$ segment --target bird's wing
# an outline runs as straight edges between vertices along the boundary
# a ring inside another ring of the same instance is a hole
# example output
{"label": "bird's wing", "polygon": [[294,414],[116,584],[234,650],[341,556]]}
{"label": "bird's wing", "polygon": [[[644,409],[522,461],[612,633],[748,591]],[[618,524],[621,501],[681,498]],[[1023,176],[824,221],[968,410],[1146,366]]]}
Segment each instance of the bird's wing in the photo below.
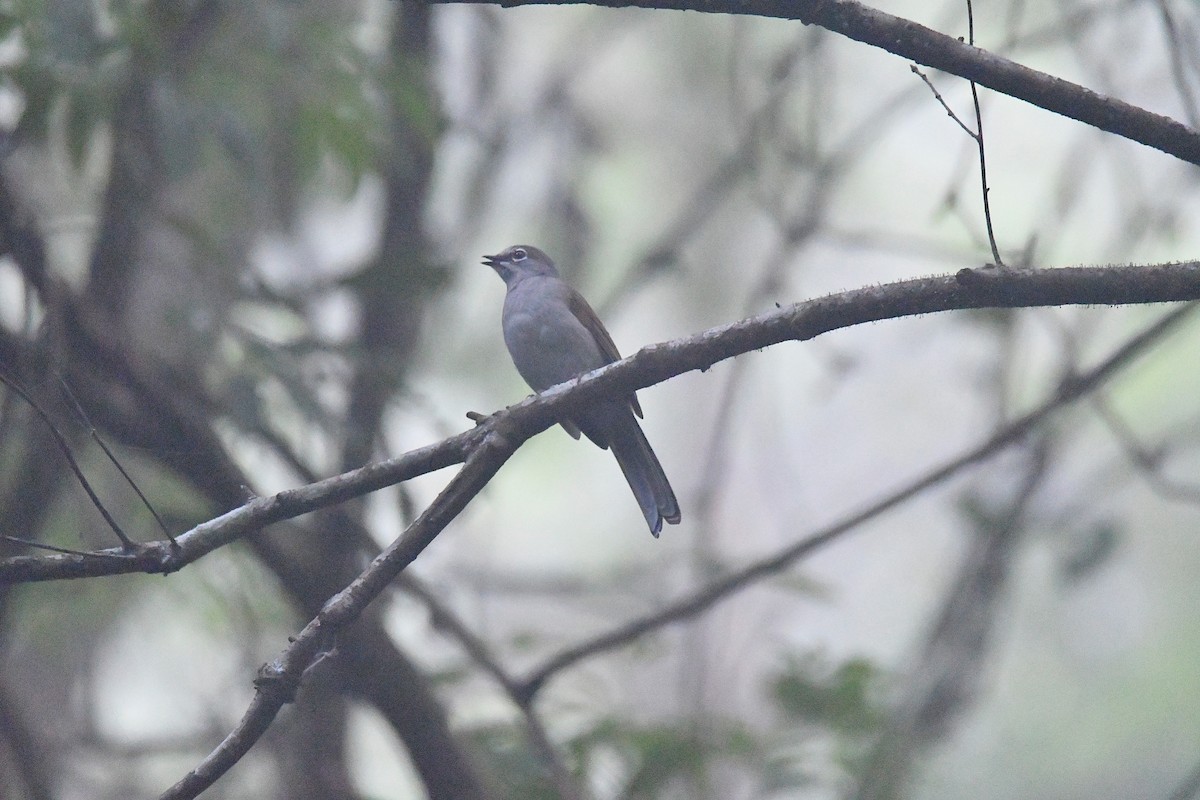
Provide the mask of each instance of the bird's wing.
{"label": "bird's wing", "polygon": [[[598,316],[578,291],[571,289],[567,300],[569,309],[576,318],[590,334],[602,353],[606,364],[620,360],[621,356],[613,340]],[[630,398],[630,405],[637,416],[642,418],[643,414],[635,395],[631,393]]]}

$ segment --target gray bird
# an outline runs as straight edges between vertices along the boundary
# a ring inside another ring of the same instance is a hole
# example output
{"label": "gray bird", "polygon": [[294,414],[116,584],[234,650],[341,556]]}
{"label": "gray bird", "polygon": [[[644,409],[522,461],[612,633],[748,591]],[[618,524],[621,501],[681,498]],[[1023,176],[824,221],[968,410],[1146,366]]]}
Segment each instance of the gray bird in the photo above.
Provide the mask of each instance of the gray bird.
{"label": "gray bird", "polygon": [[[620,355],[609,333],[583,297],[562,280],[551,258],[534,246],[516,245],[496,255],[484,256],[484,264],[494,269],[508,287],[501,317],[505,342],[517,370],[533,390],[538,392],[620,359]],[[663,521],[676,525],[681,519],[678,503],[662,467],[633,414],[643,415],[634,393],[622,400],[599,402],[560,423],[577,440],[581,432],[599,447],[612,451],[644,515],[653,536],[658,537]]]}

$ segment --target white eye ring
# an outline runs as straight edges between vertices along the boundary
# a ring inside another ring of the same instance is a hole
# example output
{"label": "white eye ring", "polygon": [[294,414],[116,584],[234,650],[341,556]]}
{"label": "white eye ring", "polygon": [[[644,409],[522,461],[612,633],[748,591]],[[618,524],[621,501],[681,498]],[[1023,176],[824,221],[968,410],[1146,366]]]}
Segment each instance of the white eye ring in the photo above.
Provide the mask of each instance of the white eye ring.
{"label": "white eye ring", "polygon": [[522,261],[526,259],[528,254],[525,249],[521,248],[517,248],[513,253],[513,260],[517,262]]}

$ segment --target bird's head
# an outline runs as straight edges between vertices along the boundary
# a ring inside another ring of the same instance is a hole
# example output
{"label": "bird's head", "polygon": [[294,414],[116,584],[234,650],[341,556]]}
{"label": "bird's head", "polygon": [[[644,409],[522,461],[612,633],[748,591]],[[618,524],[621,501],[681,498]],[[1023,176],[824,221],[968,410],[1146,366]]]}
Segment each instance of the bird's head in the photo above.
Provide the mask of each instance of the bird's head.
{"label": "bird's head", "polygon": [[514,245],[497,254],[484,256],[482,263],[494,269],[506,284],[510,284],[514,278],[538,275],[558,277],[558,272],[553,262],[541,249],[528,245]]}

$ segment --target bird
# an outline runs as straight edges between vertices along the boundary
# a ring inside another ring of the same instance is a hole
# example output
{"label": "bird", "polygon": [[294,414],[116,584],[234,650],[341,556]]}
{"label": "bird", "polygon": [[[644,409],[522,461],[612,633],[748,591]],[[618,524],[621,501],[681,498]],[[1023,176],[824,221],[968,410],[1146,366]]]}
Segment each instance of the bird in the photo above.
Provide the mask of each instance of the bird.
{"label": "bird", "polygon": [[[504,340],[517,371],[536,393],[621,359],[620,353],[602,322],[583,296],[562,279],[552,259],[541,250],[531,245],[514,245],[495,255],[484,255],[482,264],[491,267],[507,285],[501,320]],[[659,461],[637,421],[643,415],[635,394],[631,393],[626,398],[598,402],[559,421],[562,426],[575,440],[583,434],[596,445],[613,453],[655,539],[659,536],[663,522],[678,524],[682,517],[675,494]]]}

